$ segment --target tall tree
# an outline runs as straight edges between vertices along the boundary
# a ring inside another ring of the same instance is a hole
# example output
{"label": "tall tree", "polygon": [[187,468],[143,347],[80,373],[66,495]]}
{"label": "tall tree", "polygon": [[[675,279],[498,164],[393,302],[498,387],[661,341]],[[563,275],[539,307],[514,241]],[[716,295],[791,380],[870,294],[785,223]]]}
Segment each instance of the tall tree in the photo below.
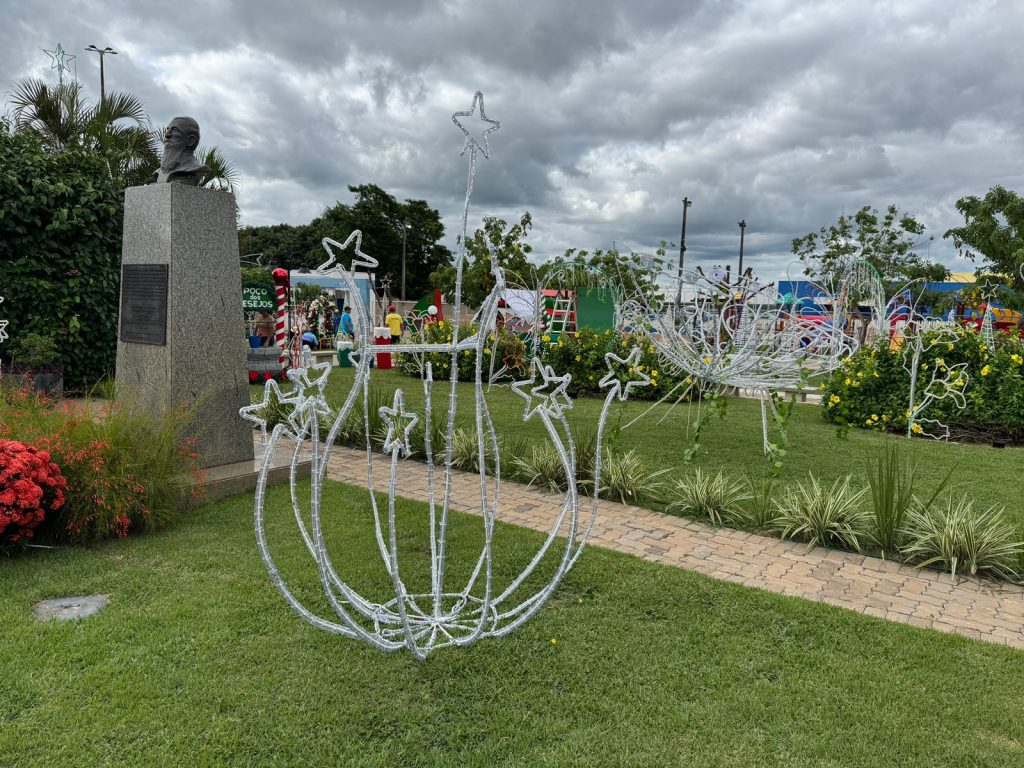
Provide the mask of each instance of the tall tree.
{"label": "tall tree", "polygon": [[957,201],[956,208],[963,215],[965,222],[962,226],[952,228],[945,233],[944,238],[951,238],[955,247],[974,262],[980,260],[979,274],[987,273],[1000,276],[1010,295],[1000,297],[1015,306],[1024,305],[1024,205],[1024,199],[1014,192],[995,185],[984,197],[966,196]]}
{"label": "tall tree", "polygon": [[441,242],[445,233],[439,212],[422,200],[407,200],[403,203],[375,184],[348,186],[356,199],[351,206],[338,202],[309,224],[311,246],[304,265],[312,267],[323,262],[325,257],[320,242],[324,236],[339,240],[358,228],[362,233],[362,251],[378,260],[377,276],[391,278],[391,296],[398,296],[400,289],[403,243],[405,237],[406,295],[408,299],[417,299],[429,290],[431,273],[451,262],[452,254]]}
{"label": "tall tree", "polygon": [[[532,226],[532,218],[529,212],[525,212],[517,223],[510,226],[505,220],[495,217],[485,217],[483,224],[466,243],[467,261],[463,268],[461,301],[471,307],[479,307],[496,284],[493,272],[494,265],[504,269],[509,284],[535,285],[537,278],[537,267],[527,259],[533,247],[525,241]],[[447,301],[452,301],[455,295],[456,269],[455,265],[439,268],[430,277],[431,284],[442,291]]]}
{"label": "tall tree", "polygon": [[852,215],[841,215],[836,224],[823,227],[816,233],[812,232],[792,240],[792,251],[804,264],[808,276],[827,282],[834,280],[842,270],[857,260],[865,260],[877,270],[883,281],[890,283],[899,283],[917,279],[942,280],[948,276],[948,269],[942,265],[928,260],[914,251],[925,228],[911,216],[900,212],[895,204],[890,204],[883,214],[867,204]]}

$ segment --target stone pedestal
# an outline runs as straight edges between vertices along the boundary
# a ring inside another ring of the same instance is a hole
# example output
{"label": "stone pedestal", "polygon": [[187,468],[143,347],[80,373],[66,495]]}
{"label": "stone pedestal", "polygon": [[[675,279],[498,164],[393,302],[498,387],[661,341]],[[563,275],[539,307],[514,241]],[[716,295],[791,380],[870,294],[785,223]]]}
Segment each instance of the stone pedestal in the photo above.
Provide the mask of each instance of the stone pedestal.
{"label": "stone pedestal", "polygon": [[[244,329],[234,197],[231,193],[176,184],[158,184],[125,190],[121,304],[116,367],[117,400],[155,415],[186,401],[197,406],[192,432],[198,439],[197,449],[202,466],[210,467],[253,459],[252,429],[238,417],[238,409],[250,403],[245,357],[247,345]],[[165,304],[163,294],[164,269],[167,275]]]}

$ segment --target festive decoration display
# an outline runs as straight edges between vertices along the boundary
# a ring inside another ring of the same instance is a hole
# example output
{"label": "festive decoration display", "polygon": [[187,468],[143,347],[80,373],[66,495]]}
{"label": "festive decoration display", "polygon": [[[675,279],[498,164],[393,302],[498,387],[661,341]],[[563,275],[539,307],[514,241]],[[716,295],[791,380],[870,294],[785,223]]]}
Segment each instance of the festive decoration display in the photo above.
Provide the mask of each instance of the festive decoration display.
{"label": "festive decoration display", "polygon": [[960,330],[955,327],[934,327],[928,331],[922,328],[908,337],[904,350],[904,367],[910,375],[910,392],[907,412],[908,424],[906,433],[909,438],[917,433],[946,441],[950,435],[949,427],[942,422],[920,415],[935,401],[951,398],[960,410],[966,407],[964,390],[968,383],[968,377],[965,371],[968,366],[966,362],[947,365],[939,357],[929,371],[927,364],[922,364],[923,353],[939,348],[954,345]]}
{"label": "festive decoration display", "polygon": [[[312,365],[307,355],[288,375],[293,390],[283,393],[273,381],[266,384],[263,402],[241,409],[242,417],[255,423],[266,436],[266,412],[274,403],[290,414],[273,428],[260,472],[255,500],[254,521],[259,549],[272,580],[292,608],[313,626],[390,651],[406,649],[418,660],[445,646],[466,646],[484,637],[508,635],[542,607],[579,556],[591,531],[598,507],[596,494],[588,522],[580,520],[580,500],[576,478],[576,450],[565,414],[573,405],[565,391],[570,379],[533,358],[527,378],[513,383],[513,390],[524,399],[524,420],[539,419],[555,449],[568,482],[560,512],[539,549],[517,576],[504,586],[496,583],[493,532],[500,510],[500,445],[485,397],[484,363],[489,337],[495,336],[499,304],[506,287],[502,269],[494,267],[495,288],[483,303],[470,336],[463,338],[460,324],[462,276],[467,257],[466,233],[478,153],[488,158],[488,139],[501,125],[486,116],[483,95],[477,91],[470,109],[451,116],[465,138],[461,153],[470,153],[456,276],[450,338],[442,342],[414,341],[395,346],[374,344],[371,318],[355,286],[354,273],[361,268],[374,269],[378,261],[361,251],[362,234],[355,230],[341,243],[327,237],[322,241],[329,258],[317,272],[339,274],[348,289],[357,350],[353,385],[336,413],[328,405],[323,395],[330,367]],[[323,491],[327,466],[339,430],[361,409],[367,449],[367,472],[374,536],[394,597],[374,601],[354,589],[332,562],[325,537]],[[475,353],[473,417],[477,434],[482,545],[478,556],[467,565],[468,579],[455,583],[447,568],[449,527],[453,498],[452,444],[459,407],[458,369],[460,356]],[[306,607],[286,584],[273,559],[268,541],[265,489],[271,454],[282,442],[293,445],[292,510],[301,539],[316,564],[326,599],[335,616],[328,620]],[[426,362],[422,384],[425,404],[421,413],[411,411],[401,390],[379,412],[385,426],[383,460],[375,454],[368,424],[370,363],[373,354],[392,351],[407,354],[443,353],[448,361],[448,398],[443,431],[434,430],[432,363]],[[417,593],[409,589],[400,566],[395,505],[403,457],[410,455],[410,432],[422,426],[428,475],[429,590]],[[620,375],[624,366],[635,370],[636,357],[607,357],[609,372],[601,383],[608,391],[599,419],[593,485],[599,489],[604,426],[610,405],[646,383],[645,376]],[[311,461],[310,501],[300,500],[294,467],[307,450]],[[387,505],[379,504],[373,491],[387,489]],[[336,266],[344,253],[352,254],[347,269]],[[385,480],[378,482],[380,464],[386,469]],[[486,474],[488,460],[493,461],[493,475]],[[479,141],[469,129],[482,128]],[[443,433],[443,446],[431,441]]]}

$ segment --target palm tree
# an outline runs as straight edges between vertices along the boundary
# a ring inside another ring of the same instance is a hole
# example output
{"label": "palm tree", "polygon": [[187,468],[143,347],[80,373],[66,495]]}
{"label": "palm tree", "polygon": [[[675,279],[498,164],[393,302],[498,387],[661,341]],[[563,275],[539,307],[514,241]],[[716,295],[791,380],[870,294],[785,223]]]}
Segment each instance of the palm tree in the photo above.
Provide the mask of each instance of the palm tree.
{"label": "palm tree", "polygon": [[[82,97],[82,85],[76,81],[51,85],[37,79],[27,79],[15,84],[11,98],[14,108],[15,130],[31,132],[39,136],[47,147],[56,152],[75,147],[101,153],[108,165],[112,176],[126,187],[147,184],[159,167],[159,148],[162,142],[163,130],[154,130],[140,100],[131,94],[120,92],[109,93],[95,105],[87,104]],[[206,187],[236,191],[238,186],[237,173],[216,147],[197,150],[197,158],[211,170],[204,183]]]}

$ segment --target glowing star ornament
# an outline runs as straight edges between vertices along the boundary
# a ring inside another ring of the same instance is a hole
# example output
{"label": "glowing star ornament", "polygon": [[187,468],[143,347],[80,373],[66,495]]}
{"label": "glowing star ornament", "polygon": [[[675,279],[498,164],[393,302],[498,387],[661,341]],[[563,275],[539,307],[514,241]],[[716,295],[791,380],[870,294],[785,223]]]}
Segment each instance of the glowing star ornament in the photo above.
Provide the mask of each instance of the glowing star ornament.
{"label": "glowing star ornament", "polygon": [[400,389],[395,391],[392,407],[382,407],[378,410],[387,428],[387,433],[382,448],[385,453],[401,454],[407,457],[411,454],[410,433],[419,421],[419,417],[414,413],[405,410],[404,395]]}
{"label": "glowing star ornament", "polygon": [[[610,389],[612,394],[623,402],[627,399],[631,390],[639,387],[650,386],[651,378],[639,370],[639,363],[641,356],[641,349],[636,346],[626,358],[621,358],[617,354],[610,352],[604,356],[609,371],[599,382],[599,388],[604,389]],[[622,378],[621,368],[627,370],[626,378]]]}
{"label": "glowing star ornament", "polygon": [[[551,418],[559,418],[564,410],[572,409],[572,402],[567,395],[566,390],[571,379],[570,375],[557,376],[550,365],[543,365],[539,359],[534,357],[531,362],[529,379],[514,382],[511,386],[512,391],[526,401],[524,412],[524,421],[527,421],[539,412]],[[539,384],[537,380],[539,372],[541,379]]]}
{"label": "glowing star ornament", "polygon": [[[469,149],[473,155],[478,150],[483,154],[485,158],[489,158],[488,136],[500,129],[500,121],[489,119],[486,114],[483,94],[477,91],[474,95],[471,107],[468,111],[455,112],[452,116],[453,123],[461,130],[465,137],[465,143],[459,155],[463,155]],[[479,121],[489,126],[482,133],[483,145],[479,144],[469,131],[466,126],[475,115],[479,106]],[[458,118],[466,118],[465,123]]]}
{"label": "glowing star ornament", "polygon": [[328,260],[318,266],[316,272],[324,274],[333,270],[338,262],[338,253],[348,250],[351,244],[354,255],[349,272],[355,272],[360,268],[371,271],[379,266],[378,260],[366,254],[361,250],[362,242],[362,234],[360,230],[354,230],[342,244],[330,238],[324,238],[322,243],[329,256]]}
{"label": "glowing star ornament", "polygon": [[[240,409],[239,414],[242,419],[255,425],[260,431],[262,445],[267,443],[267,416],[276,408],[294,409],[299,403],[299,398],[290,393],[286,394],[282,393],[275,379],[268,379],[265,385],[262,400]],[[291,437],[297,436],[298,432],[294,430],[294,425]]]}
{"label": "glowing star ornament", "polygon": [[75,61],[76,56],[68,54],[60,42],[53,50],[43,50],[51,58],[51,69],[57,70],[58,74],[59,83],[63,84],[64,72],[71,73],[71,68],[70,63]]}

